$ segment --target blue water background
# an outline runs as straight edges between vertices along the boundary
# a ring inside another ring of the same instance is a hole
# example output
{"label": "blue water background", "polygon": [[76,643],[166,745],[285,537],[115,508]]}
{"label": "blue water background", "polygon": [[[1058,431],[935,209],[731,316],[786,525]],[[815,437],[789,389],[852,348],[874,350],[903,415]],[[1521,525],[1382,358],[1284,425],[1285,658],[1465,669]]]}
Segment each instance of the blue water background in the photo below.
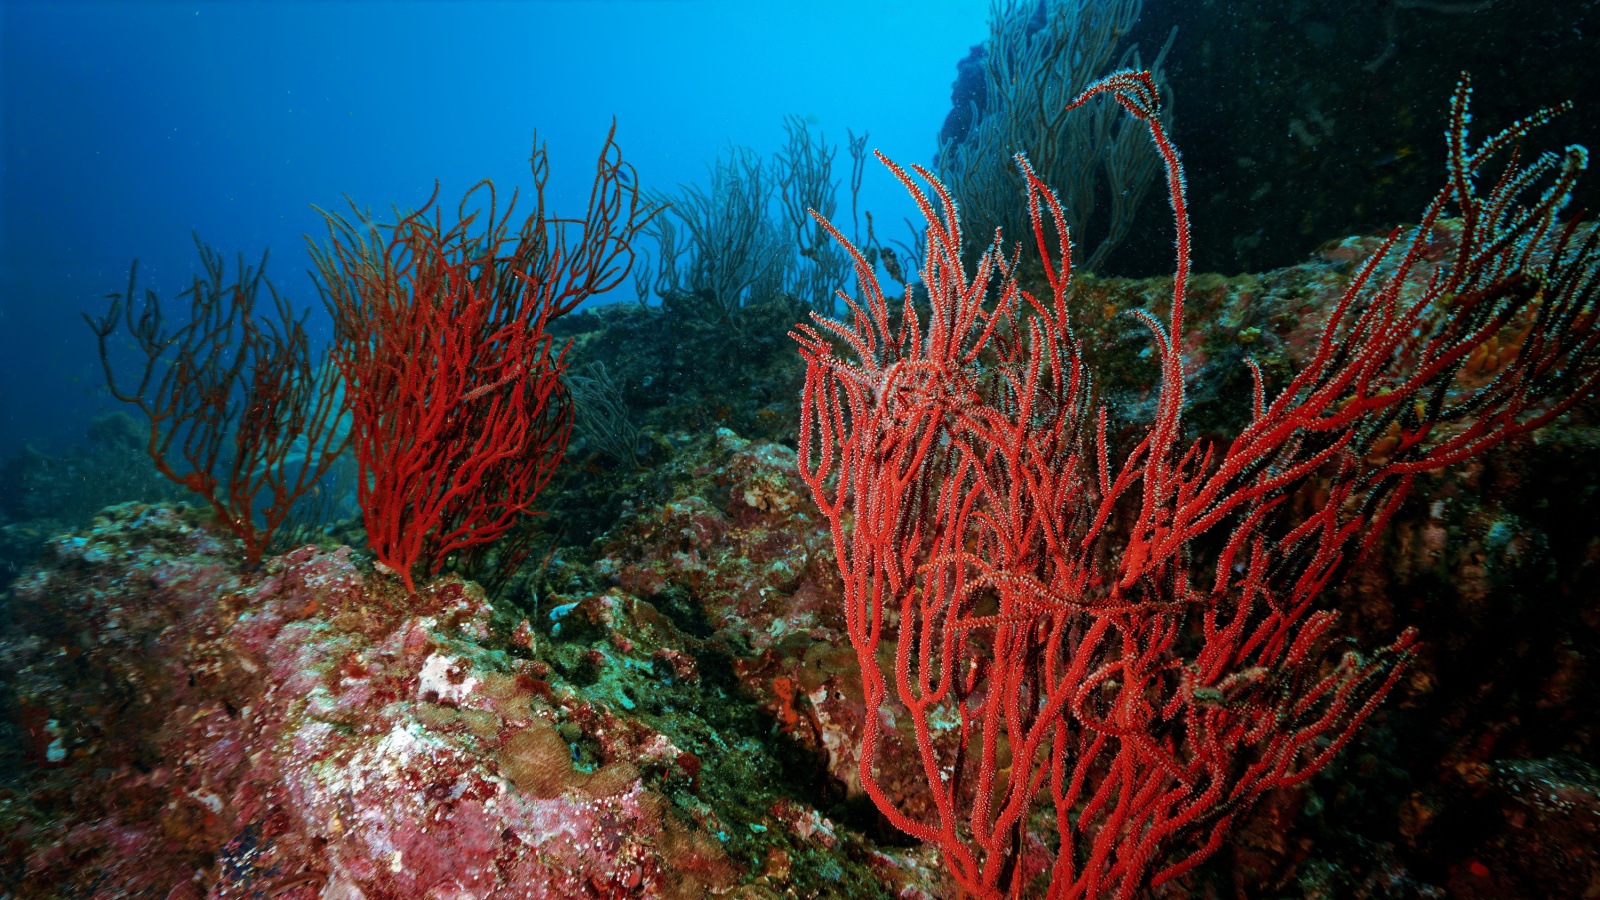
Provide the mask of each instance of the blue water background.
{"label": "blue water background", "polygon": [[[529,185],[527,161],[534,128],[550,147],[552,210],[580,215],[588,196],[595,156],[614,115],[622,148],[646,187],[667,190],[705,177],[705,167],[731,140],[770,155],[782,145],[784,114],[801,114],[840,147],[835,176],[848,179],[845,128],[871,131],[871,145],[902,161],[930,163],[958,59],[984,37],[988,4],[978,0],[763,2],[296,3],[2,2],[0,11],[0,458],[27,442],[52,451],[79,440],[90,415],[120,406],[107,396],[83,313],[103,311],[105,294],[125,288],[130,259],[140,259],[141,284],[175,297],[198,268],[192,231],[229,256],[272,251],[268,274],[297,304],[317,306],[302,234],[324,232],[313,205],[344,209],[344,195],[376,210],[421,204],[438,178],[449,205],[476,180],[492,177],[502,189]],[[903,238],[909,206],[885,172],[873,163],[862,196],[888,237]],[[841,215],[848,218],[848,190],[841,189]],[[609,300],[633,300],[629,285]]]}

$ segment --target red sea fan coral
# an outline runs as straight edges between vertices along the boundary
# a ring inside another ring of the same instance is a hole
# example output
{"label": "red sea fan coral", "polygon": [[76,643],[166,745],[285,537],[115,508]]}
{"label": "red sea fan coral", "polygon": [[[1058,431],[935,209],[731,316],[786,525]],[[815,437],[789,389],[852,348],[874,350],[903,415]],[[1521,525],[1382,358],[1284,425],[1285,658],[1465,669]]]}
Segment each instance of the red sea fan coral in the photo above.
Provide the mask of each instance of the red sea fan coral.
{"label": "red sea fan coral", "polygon": [[[111,395],[138,408],[149,422],[147,452],[160,473],[203,497],[219,524],[240,539],[246,558],[254,564],[267,551],[298,500],[310,493],[345,447],[338,377],[327,357],[312,354],[303,313],[297,314],[264,277],[265,259],[253,268],[239,259],[236,278],[228,280],[223,256],[196,239],[204,271],[181,296],[189,302],[188,320],[172,328],[155,291],[147,289],[141,303],[136,297],[137,261],[132,265],[127,293],[113,296],[110,309],[100,318],[85,316],[98,340],[99,353]],[[118,380],[109,340],[123,326],[142,360],[133,379]],[[263,285],[274,300],[270,314],[256,307]]]}
{"label": "red sea fan coral", "polygon": [[[455,555],[478,555],[532,513],[533,503],[558,466],[570,437],[573,410],[562,380],[566,355],[546,331],[552,320],[623,281],[633,262],[632,241],[653,213],[640,197],[632,167],[623,162],[612,131],[600,155],[587,215],[580,221],[547,215],[543,198],[549,164],[537,141],[532,160],[535,188],[534,208],[517,231],[511,230],[512,204],[498,216],[493,186],[485,181],[464,197],[454,227],[444,229],[432,200],[394,226],[387,241],[367,222],[361,228],[330,214],[331,247],[312,249],[336,326],[335,356],[346,383],[352,415],[352,442],[360,466],[359,497],[373,553],[414,591],[414,576],[435,574]],[[470,206],[480,189],[488,195],[487,217],[480,229]]]}
{"label": "red sea fan coral", "polygon": [[[1120,445],[1096,396],[1069,316],[1071,250],[1060,200],[1018,156],[1045,292],[1031,293],[1020,278],[1021,250],[1005,252],[998,233],[970,272],[962,260],[961,220],[944,186],[918,166],[933,195],[880,155],[918,204],[927,223],[926,314],[910,291],[893,314],[869,262],[824,222],[855,258],[859,287],[846,322],[821,318],[794,331],[807,366],[799,451],[801,472],[831,526],[867,708],[860,767],[863,788],[895,826],[938,847],[964,896],[1018,896],[1036,878],[1052,898],[1127,897],[1187,872],[1217,849],[1264,791],[1306,781],[1338,753],[1385,696],[1415,650],[1410,630],[1376,652],[1330,651],[1337,616],[1315,603],[1374,542],[1419,475],[1458,463],[1549,422],[1593,390],[1600,375],[1600,231],[1557,219],[1587,158],[1582,147],[1512,162],[1484,194],[1475,182],[1484,165],[1554,113],[1541,112],[1472,147],[1467,138],[1469,88],[1464,78],[1452,104],[1448,182],[1414,229],[1396,230],[1361,267],[1330,313],[1311,361],[1273,394],[1256,364],[1250,420],[1232,440],[1186,438],[1182,345],[1190,242],[1181,163],[1158,118],[1159,99],[1149,73],[1121,72],[1089,87],[1073,106],[1107,94],[1147,126],[1163,161],[1178,234],[1174,293],[1167,314],[1136,313],[1152,333],[1160,375],[1153,416]],[[908,814],[878,783],[875,768],[895,722],[909,722],[926,797]],[[1022,852],[1040,806],[1053,818],[1052,863]],[[1433,268],[1422,260],[1442,230],[1456,231],[1454,258]],[[1309,483],[1321,500],[1309,508],[1284,502]]]}

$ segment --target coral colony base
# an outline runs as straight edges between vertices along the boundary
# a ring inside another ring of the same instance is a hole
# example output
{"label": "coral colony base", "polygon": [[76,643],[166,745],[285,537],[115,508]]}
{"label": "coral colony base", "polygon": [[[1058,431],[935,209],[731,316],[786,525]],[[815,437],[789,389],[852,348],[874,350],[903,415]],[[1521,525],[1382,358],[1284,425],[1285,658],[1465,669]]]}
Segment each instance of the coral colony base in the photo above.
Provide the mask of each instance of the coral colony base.
{"label": "coral colony base", "polygon": [[[885,163],[919,206],[926,228],[917,278],[894,303],[877,280],[882,246],[859,247],[819,215],[858,277],[844,315],[794,327],[804,369],[796,450],[692,422],[636,430],[607,368],[667,332],[731,346],[779,385],[798,363],[760,330],[796,306],[679,292],[670,310],[627,306],[568,316],[582,300],[627,278],[638,234],[663,222],[608,136],[584,219],[546,213],[544,152],[534,153],[535,209],[515,228],[509,211],[445,226],[431,204],[391,228],[333,217],[317,270],[338,330],[330,358],[315,360],[287,306],[275,327],[253,314],[261,271],[241,266],[235,284],[208,250],[187,323],[167,327],[157,298],[124,295],[95,326],[114,391],[147,417],[138,439],[158,472],[200,496],[207,513],[172,504],[115,506],[17,570],[0,657],[10,720],[0,801],[0,896],[413,900],[417,898],[1176,897],[1278,893],[1439,896],[1386,845],[1311,810],[1366,806],[1347,786],[1380,791],[1383,765],[1369,760],[1325,784],[1374,729],[1394,741],[1407,710],[1379,707],[1391,692],[1452,697],[1424,728],[1453,735],[1436,767],[1504,810],[1439,876],[1455,896],[1578,895],[1600,879],[1593,837],[1600,778],[1577,760],[1491,757],[1504,716],[1483,710],[1471,687],[1450,688],[1429,642],[1480,642],[1487,662],[1561,643],[1521,618],[1471,612],[1516,578],[1536,589],[1541,526],[1553,560],[1590,559],[1582,540],[1560,545],[1561,459],[1595,460],[1595,439],[1560,417],[1587,415],[1600,373],[1600,231],[1561,215],[1587,156],[1581,147],[1525,158],[1514,146],[1557,111],[1539,113],[1473,145],[1464,78],[1450,106],[1447,183],[1414,227],[1328,246],[1309,264],[1261,276],[1192,277],[1184,174],[1150,73],[1124,71],[1090,85],[1066,109],[1114,101],[1149,133],[1166,176],[1178,257],[1171,281],[1075,278],[1064,204],[1024,157],[1016,158],[1030,233],[965,241],[956,204],[931,172]],[[293,520],[338,471],[348,444],[369,555]],[[572,463],[574,405],[565,382],[570,359],[589,362],[582,401],[624,424]],[[108,342],[125,327],[144,357],[133,381],[118,381]],[[1413,838],[1440,816],[1421,789],[1394,804]],[[1432,618],[1395,600],[1429,577],[1452,608]],[[1543,709],[1581,706],[1571,672],[1537,687]],[[569,513],[541,547],[532,508],[540,497]],[[765,400],[748,421],[794,437]],[[1341,639],[1353,620],[1387,643]]]}

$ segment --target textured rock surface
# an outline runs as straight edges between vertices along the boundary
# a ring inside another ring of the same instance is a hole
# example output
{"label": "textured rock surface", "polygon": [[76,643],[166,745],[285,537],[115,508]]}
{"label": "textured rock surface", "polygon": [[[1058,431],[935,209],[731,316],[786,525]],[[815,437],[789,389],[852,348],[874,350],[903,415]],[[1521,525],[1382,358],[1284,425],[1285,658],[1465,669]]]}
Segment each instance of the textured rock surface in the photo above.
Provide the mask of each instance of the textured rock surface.
{"label": "textured rock surface", "polygon": [[[13,703],[27,722],[34,791],[6,798],[4,868],[15,896],[424,898],[429,897],[696,897],[726,893],[758,874],[729,855],[715,821],[696,821],[663,792],[695,784],[700,761],[658,731],[546,679],[548,665],[490,647],[491,610],[476,587],[445,578],[410,599],[389,580],[359,572],[348,550],[303,549],[271,561],[259,576],[239,573],[235,548],[174,508],[130,506],[111,509],[91,533],[57,539],[49,563],[22,578],[12,600],[19,617],[3,661],[14,674]],[[798,841],[836,842],[826,819],[790,800],[788,817]],[[575,742],[597,743],[592,765],[575,765]]]}

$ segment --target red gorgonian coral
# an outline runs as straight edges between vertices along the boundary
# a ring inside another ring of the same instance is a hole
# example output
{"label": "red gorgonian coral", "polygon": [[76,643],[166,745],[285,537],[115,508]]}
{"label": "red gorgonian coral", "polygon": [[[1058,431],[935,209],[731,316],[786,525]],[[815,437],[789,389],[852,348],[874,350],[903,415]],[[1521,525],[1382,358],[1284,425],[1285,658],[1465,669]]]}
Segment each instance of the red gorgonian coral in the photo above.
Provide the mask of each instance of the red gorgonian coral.
{"label": "red gorgonian coral", "polygon": [[[1587,158],[1582,147],[1511,163],[1481,196],[1475,178],[1488,161],[1554,114],[1543,111],[1472,147],[1467,138],[1469,88],[1464,77],[1451,109],[1449,181],[1413,229],[1396,230],[1361,267],[1331,312],[1309,364],[1273,393],[1255,363],[1251,421],[1231,440],[1186,437],[1182,348],[1190,240],[1180,159],[1158,120],[1159,99],[1149,73],[1121,72],[1090,86],[1072,106],[1107,94],[1147,126],[1164,163],[1178,237],[1174,293],[1166,316],[1136,312],[1152,333],[1161,373],[1154,416],[1123,445],[1096,400],[1070,320],[1071,248],[1059,199],[1018,155],[1046,292],[1032,293],[1019,281],[1020,251],[1005,252],[998,234],[970,272],[962,263],[959,215],[941,183],[917,166],[933,197],[880,154],[926,217],[925,314],[909,290],[893,315],[870,263],[824,221],[854,257],[860,290],[844,323],[820,317],[794,331],[807,365],[800,439],[801,472],[830,523],[867,707],[860,767],[863,788],[895,826],[938,847],[964,896],[1017,896],[1037,878],[1052,898],[1129,896],[1185,873],[1215,851],[1263,792],[1306,781],[1339,752],[1395,683],[1417,642],[1409,630],[1373,653],[1328,652],[1337,614],[1314,606],[1322,592],[1372,545],[1419,475],[1460,462],[1549,422],[1593,390],[1600,373],[1600,236],[1558,217]],[[928,814],[910,815],[880,786],[876,769],[897,721],[910,725]],[[1040,806],[1054,818],[1053,864],[1024,865],[1025,831]],[[1449,212],[1458,219],[1454,257],[1427,273],[1419,263]],[[1313,479],[1323,500],[1306,515],[1284,501]],[[1493,368],[1479,361],[1486,346],[1497,348]],[[893,647],[893,666],[880,666],[880,648]]]}
{"label": "red gorgonian coral", "polygon": [[[203,497],[219,524],[239,538],[247,561],[257,563],[289,527],[295,504],[312,493],[345,447],[338,377],[326,354],[313,354],[304,319],[265,278],[265,254],[259,266],[246,266],[241,255],[234,280],[226,278],[223,256],[195,238],[204,271],[180,297],[188,300],[188,319],[172,328],[155,291],[147,289],[141,302],[136,296],[137,260],[131,268],[127,293],[115,295],[107,314],[97,318],[85,315],[95,336],[110,395],[141,410],[148,422],[147,452],[159,473]],[[119,381],[110,339],[124,326],[139,359],[134,378]],[[258,310],[257,301],[263,285],[272,298],[272,310]]]}
{"label": "red gorgonian coral", "polygon": [[[564,385],[565,355],[547,331],[550,322],[624,280],[633,262],[632,240],[653,214],[615,142],[613,128],[601,151],[585,219],[559,219],[545,211],[546,153],[536,139],[532,161],[535,206],[516,232],[509,226],[515,201],[499,216],[492,184],[485,182],[468,192],[451,229],[428,217],[433,201],[397,222],[387,242],[370,223],[359,227],[330,214],[331,246],[313,251],[336,327],[335,357],[345,381],[352,418],[352,442],[360,468],[358,495],[372,551],[413,590],[415,574],[434,575],[454,556],[464,555],[466,569],[533,512],[533,503],[560,463],[570,437],[573,411]],[[488,194],[487,216],[480,230],[469,207],[480,188]]]}

